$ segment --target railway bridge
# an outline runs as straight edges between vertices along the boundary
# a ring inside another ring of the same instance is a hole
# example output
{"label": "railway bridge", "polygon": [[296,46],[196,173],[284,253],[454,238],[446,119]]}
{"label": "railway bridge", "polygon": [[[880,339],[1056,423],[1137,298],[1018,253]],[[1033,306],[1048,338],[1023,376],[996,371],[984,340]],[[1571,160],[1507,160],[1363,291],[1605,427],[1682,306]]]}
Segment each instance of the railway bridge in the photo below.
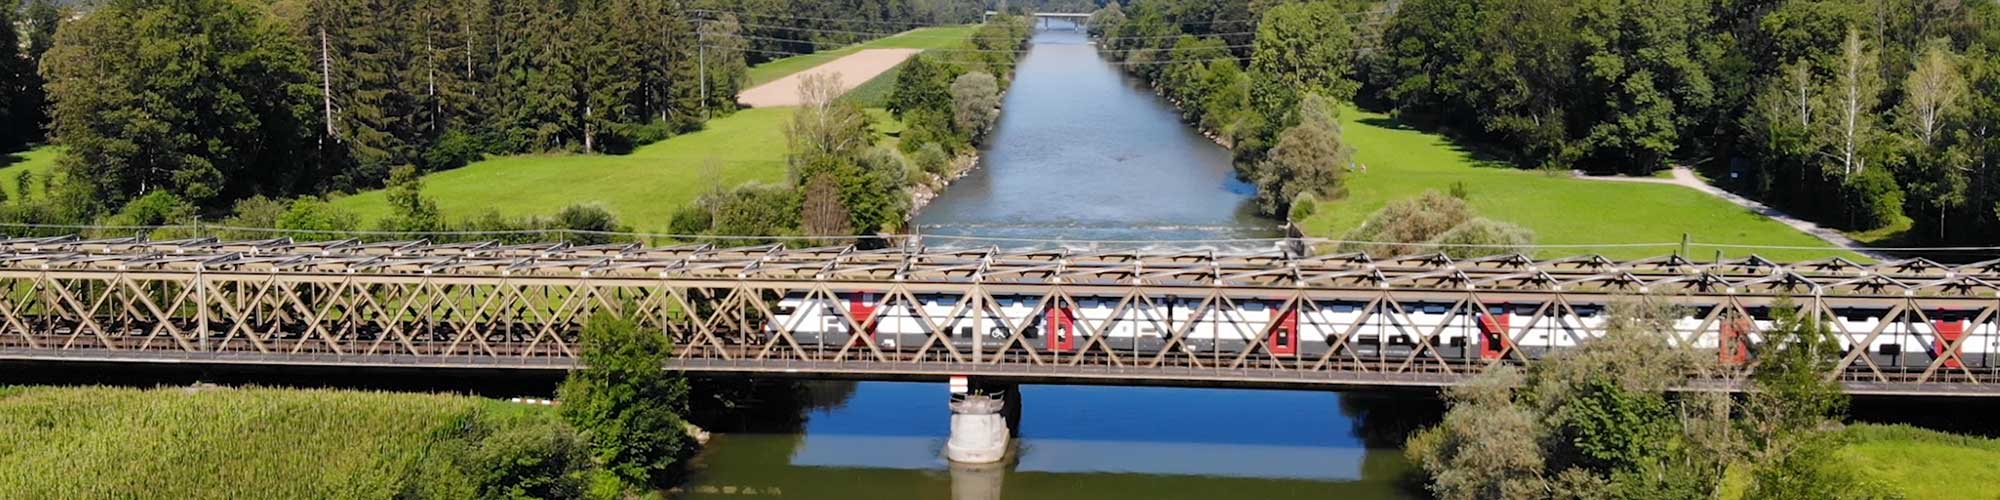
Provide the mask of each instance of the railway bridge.
{"label": "railway bridge", "polygon": [[1952,266],[1921,259],[1869,264],[1838,259],[1783,264],[1755,257],[1702,263],[1675,256],[1621,262],[1591,255],[1541,260],[1516,254],[1459,260],[1440,254],[1380,258],[1364,254],[1301,256],[1279,250],[1243,253],[894,248],[890,249],[604,245],[259,240],[255,241],[88,239],[69,237],[0,239],[0,360],[77,362],[560,370],[576,367],[581,327],[600,311],[627,315],[676,343],[673,368],[698,373],[740,373],[872,379],[938,379],[960,375],[1002,381],[1349,389],[1440,388],[1496,366],[1517,365],[1603,334],[1609,306],[1632,300],[1672,303],[1681,314],[1661,346],[1695,350],[1707,361],[1690,380],[1731,389],[1755,364],[1773,303],[1786,296],[1827,325],[1846,350],[1836,375],[1856,394],[1919,396],[2000,396],[2000,260]]}
{"label": "railway bridge", "polygon": [[1369,390],[1442,388],[1499,366],[1519,365],[1606,334],[1612,307],[1649,302],[1674,312],[1654,330],[1662,349],[1686,349],[1702,360],[1686,373],[1689,387],[1734,390],[1755,366],[1776,305],[1785,300],[1827,327],[1846,350],[1833,374],[1855,395],[2000,397],[2000,260],[1953,266],[1921,259],[1865,264],[1839,258],[1783,264],[1756,257],[1701,262],[1674,255],[1624,262],[1591,255],[1540,259],[1518,254],[1459,259],[1443,254],[1379,257],[1360,253],[1308,256],[1289,251],[1106,251],[752,246],[748,247],[467,243],[120,238],[92,240],[70,236],[0,239],[0,363],[249,365],[457,370],[565,370],[578,366],[580,331],[601,313],[620,314],[675,343],[670,368],[701,374],[969,381],[972,393],[952,402],[954,431],[946,452],[955,461],[992,462],[1007,455],[1008,415],[1018,416],[1019,402],[1002,399],[1018,383],[1144,384]]}

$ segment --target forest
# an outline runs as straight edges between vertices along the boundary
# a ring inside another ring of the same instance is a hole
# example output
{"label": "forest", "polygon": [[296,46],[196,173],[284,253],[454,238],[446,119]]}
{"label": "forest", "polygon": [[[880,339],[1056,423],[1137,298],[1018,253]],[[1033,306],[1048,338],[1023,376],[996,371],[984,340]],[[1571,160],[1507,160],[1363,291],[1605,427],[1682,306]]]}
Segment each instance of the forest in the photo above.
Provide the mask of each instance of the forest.
{"label": "forest", "polygon": [[552,153],[613,154],[702,127],[705,118],[731,112],[747,66],[773,58],[861,41],[906,26],[975,21],[982,10],[972,3],[943,0],[898,1],[734,0],[687,3],[652,0],[279,0],[116,0],[70,7],[39,0],[5,15],[28,42],[3,44],[15,52],[1,53],[0,146],[14,152],[38,144],[60,145],[57,173],[17,180],[42,196],[8,201],[0,217],[11,222],[51,224],[105,223],[156,224],[206,213],[219,219],[247,200],[269,213],[260,200],[305,197],[278,210],[313,204],[312,196],[385,186],[399,169],[416,174],[457,167],[487,155]]}
{"label": "forest", "polygon": [[[1910,243],[1991,243],[2000,214],[2000,182],[1990,169],[2000,151],[1990,130],[2000,115],[1994,96],[2000,83],[2000,7],[1990,2],[1815,0],[1425,0],[1288,3],[1226,0],[1138,0],[1125,5],[1107,4],[1093,18],[1092,29],[1105,52],[1180,106],[1186,119],[1232,144],[1246,179],[1298,177],[1268,159],[1282,132],[1299,121],[1297,93],[1317,93],[1365,108],[1392,111],[1397,119],[1450,135],[1478,151],[1525,168],[1645,175],[1674,166],[1692,167],[1721,186],[1817,222],[1850,231],[1887,231]],[[1338,171],[1289,192],[1339,197]],[[1295,195],[1271,193],[1265,211],[1279,214]]]}

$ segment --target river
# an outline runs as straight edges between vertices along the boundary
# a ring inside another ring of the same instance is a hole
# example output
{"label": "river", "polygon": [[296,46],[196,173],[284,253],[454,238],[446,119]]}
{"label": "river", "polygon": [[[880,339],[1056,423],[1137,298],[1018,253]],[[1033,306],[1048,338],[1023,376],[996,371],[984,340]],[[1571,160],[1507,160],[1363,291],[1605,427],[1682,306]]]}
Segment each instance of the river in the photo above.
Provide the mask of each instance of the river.
{"label": "river", "polygon": [[[949,429],[945,383],[811,382],[796,401],[768,401],[778,412],[717,434],[683,490],[692,498],[784,497],[789,498],[987,500],[1006,498],[1038,499],[1401,498],[1408,465],[1398,446],[1407,428],[1436,419],[1436,404],[1420,396],[1352,396],[1328,392],[1136,387],[1024,386],[1013,402],[1022,405],[1015,460],[1000,466],[968,467],[948,464],[941,451]],[[1179,121],[1174,108],[1100,58],[1079,32],[1058,29],[1038,33],[1003,104],[1004,112],[976,170],[953,185],[914,221],[928,245],[1068,246],[1079,240],[1148,241],[1116,245],[1253,246],[1258,243],[1199,243],[1190,241],[1277,237],[1279,223],[1253,214],[1250,187],[1232,177],[1229,153]]]}

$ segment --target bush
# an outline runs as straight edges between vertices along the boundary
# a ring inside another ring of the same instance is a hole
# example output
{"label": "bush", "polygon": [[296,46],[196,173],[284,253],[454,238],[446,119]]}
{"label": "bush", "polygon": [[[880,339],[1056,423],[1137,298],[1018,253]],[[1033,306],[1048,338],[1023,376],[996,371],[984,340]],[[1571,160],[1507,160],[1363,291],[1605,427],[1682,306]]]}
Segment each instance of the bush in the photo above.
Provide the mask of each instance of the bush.
{"label": "bush", "polygon": [[1868,230],[1880,228],[1896,223],[1903,214],[1904,194],[1891,173],[1884,168],[1874,168],[1865,170],[1849,179],[1847,188],[1856,201],[1852,205],[1851,229]]}
{"label": "bush", "polygon": [[1381,256],[1404,255],[1424,251],[1421,243],[1428,242],[1474,217],[1473,213],[1465,201],[1430,190],[1416,197],[1393,202],[1372,214],[1363,224],[1343,237],[1344,240],[1375,243],[1346,243],[1341,246],[1342,251],[1362,251]]}
{"label": "bush", "polygon": [[482,159],[486,146],[473,135],[457,129],[444,132],[423,154],[424,169],[431,171],[453,169]]}
{"label": "bush", "polygon": [[558,410],[565,420],[589,437],[596,461],[630,483],[661,486],[670,485],[674,471],[695,451],[680,415],[686,411],[687,382],[683,379],[664,370],[672,348],[664,333],[643,328],[628,318],[602,314],[590,318],[582,334],[581,369],[572,371],[558,390],[563,403]]}
{"label": "bush", "polygon": [[1307,193],[1301,193],[1291,200],[1291,205],[1287,216],[1288,220],[1294,222],[1303,220],[1310,217],[1315,212],[1318,201],[1317,197],[1308,191]]}
{"label": "bush", "polygon": [[797,191],[775,186],[745,185],[734,190],[705,198],[700,204],[715,207],[710,234],[729,236],[773,236],[796,235],[800,226],[801,204]]}
{"label": "bush", "polygon": [[706,233],[711,227],[713,223],[713,215],[708,207],[701,203],[695,203],[681,207],[674,212],[669,223],[669,232],[678,235],[694,235]]}
{"label": "bush", "polygon": [[924,144],[915,150],[910,157],[912,163],[925,172],[942,177],[950,175],[952,156],[939,144],[933,142]]}
{"label": "bush", "polygon": [[355,214],[335,206],[327,201],[316,197],[302,197],[292,201],[285,213],[278,217],[276,227],[288,230],[294,238],[318,240],[335,239],[342,233],[352,231],[359,227],[359,217]]}
{"label": "bush", "polygon": [[481,498],[540,498],[545,499],[582,497],[585,485],[585,474],[590,466],[586,445],[572,428],[555,419],[545,418],[517,418],[520,422],[502,427],[480,440],[472,451],[470,460]]}
{"label": "bush", "polygon": [[[1483,218],[1475,218],[1451,229],[1431,240],[1436,246],[1435,250],[1459,259],[1483,256],[1519,253],[1531,253],[1534,236],[1532,231],[1515,225]],[[1449,245],[1480,245],[1475,247]]]}
{"label": "bush", "polygon": [[572,230],[561,235],[564,240],[577,245],[594,245],[610,243],[616,239],[615,235],[602,233],[619,232],[625,230],[618,223],[616,216],[600,205],[592,204],[572,204],[559,211],[552,222],[554,228]]}

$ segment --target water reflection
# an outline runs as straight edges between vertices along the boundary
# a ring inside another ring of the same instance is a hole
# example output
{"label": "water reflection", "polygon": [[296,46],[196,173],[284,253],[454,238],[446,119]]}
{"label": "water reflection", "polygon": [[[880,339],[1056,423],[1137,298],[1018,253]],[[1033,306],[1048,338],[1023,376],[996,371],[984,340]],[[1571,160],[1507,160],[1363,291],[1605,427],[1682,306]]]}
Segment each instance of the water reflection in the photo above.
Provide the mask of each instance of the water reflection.
{"label": "water reflection", "polygon": [[[1426,395],[1352,397],[1322,392],[1126,387],[1022,386],[1015,401],[1023,411],[1011,462],[972,467],[949,464],[941,453],[950,430],[945,383],[813,383],[715,389],[733,396],[697,399],[737,407],[696,413],[727,423],[697,464],[685,495],[694,498],[771,497],[849,499],[951,499],[1401,498],[1408,465],[1398,449],[1408,429],[1437,419],[1436,403]],[[1179,122],[1174,109],[1103,61],[1078,33],[1044,31],[1020,68],[981,168],[949,189],[915,221],[929,244],[1024,246],[1022,241],[946,240],[939,234],[1078,240],[1174,240],[1275,237],[1279,223],[1251,213],[1251,189],[1233,177],[1228,152]],[[1183,242],[1156,244],[1186,249]]]}
{"label": "water reflection", "polygon": [[[1399,498],[1407,466],[1396,449],[1371,447],[1357,429],[1399,427],[1401,422],[1362,422],[1359,417],[1428,421],[1436,416],[1381,409],[1425,407],[1427,398],[1412,396],[1343,399],[1339,394],[1318,392],[1126,387],[1022,386],[1023,416],[1013,461],[993,466],[969,467],[949,463],[941,457],[948,430],[947,389],[943,384],[871,382],[854,385],[845,405],[800,411],[800,432],[773,432],[757,427],[718,436],[700,462],[686,493],[693,498],[777,494],[808,498],[1010,498],[1321,498],[1333,493],[1358,498]],[[805,390],[847,391],[847,386],[807,382]]]}

